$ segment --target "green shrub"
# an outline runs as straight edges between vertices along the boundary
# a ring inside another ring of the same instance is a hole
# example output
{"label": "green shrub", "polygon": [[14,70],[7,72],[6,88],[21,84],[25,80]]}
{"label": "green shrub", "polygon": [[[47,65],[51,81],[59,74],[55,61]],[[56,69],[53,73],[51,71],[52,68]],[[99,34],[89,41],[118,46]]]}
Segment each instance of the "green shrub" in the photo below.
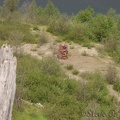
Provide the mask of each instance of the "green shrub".
{"label": "green shrub", "polygon": [[48,1],[48,2],[44,10],[44,15],[48,17],[49,18],[55,18],[59,17],[60,13],[60,12],[54,5],[51,1]]}
{"label": "green shrub", "polygon": [[73,76],[74,75],[78,75],[79,73],[79,71],[75,69],[72,71]]}
{"label": "green shrub", "polygon": [[41,31],[40,35],[38,39],[38,46],[40,46],[48,42],[48,38],[46,32],[45,31]]}
{"label": "green shrub", "polygon": [[72,70],[73,69],[73,65],[69,64],[68,65],[64,67],[68,70]]}
{"label": "green shrub", "polygon": [[[93,100],[91,99],[95,99],[99,102],[97,103],[104,104],[101,102],[105,101],[103,102],[108,102],[109,103],[108,99],[107,101],[106,99],[108,91],[107,90],[105,78],[103,77],[99,71],[94,73],[93,73],[91,77],[89,78],[88,89],[91,95],[90,99]],[[106,104],[108,103],[103,103]]]}
{"label": "green shrub", "polygon": [[[0,20],[0,34],[1,32],[0,36],[0,40],[5,40],[3,41],[8,40],[10,44],[12,41],[12,39],[10,42],[11,37],[13,40],[15,36],[15,39],[17,36],[22,39],[21,40],[20,42],[24,42],[29,43],[27,42],[32,43],[36,43],[35,38],[30,32],[30,26],[25,24],[23,24],[19,22],[9,22],[5,21],[1,22]],[[19,33],[21,34],[18,34]]]}
{"label": "green shrub", "polygon": [[33,26],[33,30],[39,30],[39,27],[37,26]]}
{"label": "green shrub", "polygon": [[70,28],[69,19],[67,15],[61,15],[56,21],[56,19],[51,21],[49,25],[48,31],[54,33],[61,35],[66,35],[68,32]]}
{"label": "green shrub", "polygon": [[56,42],[61,43],[63,41],[61,39],[57,39]]}
{"label": "green shrub", "polygon": [[74,49],[74,46],[70,46],[70,49]]}
{"label": "green shrub", "polygon": [[79,21],[83,22],[87,22],[91,20],[94,16],[95,12],[94,9],[89,6],[89,8],[88,6],[85,10],[81,11],[75,16],[75,20],[79,22]]}
{"label": "green shrub", "polygon": [[111,65],[109,65],[107,69],[106,77],[106,81],[110,84],[114,84],[115,80],[116,82],[117,76],[117,71],[115,66]]}
{"label": "green shrub", "polygon": [[82,56],[88,56],[87,52],[85,50],[82,54]]}
{"label": "green shrub", "polygon": [[22,106],[23,110],[21,111],[17,111],[16,105],[13,106],[12,119],[13,120],[26,120],[24,119],[31,120],[39,120],[37,119],[42,120],[48,120],[46,116],[44,114],[42,109],[40,108],[35,107],[37,106],[27,104],[23,102],[22,101]]}
{"label": "green shrub", "polygon": [[106,56],[106,51],[104,46],[102,45],[98,46],[100,45],[94,47],[96,48],[96,49],[99,54],[100,57],[102,57]]}
{"label": "green shrub", "polygon": [[118,80],[120,79],[116,80],[113,87],[116,91],[120,92],[120,80]]}
{"label": "green shrub", "polygon": [[95,47],[91,44],[89,43],[85,43],[81,46],[86,47],[89,49],[92,49],[90,48]]}
{"label": "green shrub", "polygon": [[90,22],[89,27],[90,27],[89,31],[92,31],[93,36],[96,36],[94,37],[98,40],[97,41],[101,42],[103,38],[109,37],[108,36],[112,30],[114,26],[115,23],[114,23],[113,19],[112,19],[105,15],[101,14],[97,14],[97,16],[91,21]]}
{"label": "green shrub", "polygon": [[71,28],[65,38],[65,39],[76,42],[76,43],[80,43],[88,41],[87,32],[87,25],[86,24],[78,23],[80,24],[75,24],[71,26]]}
{"label": "green shrub", "polygon": [[43,59],[42,62],[41,67],[42,71],[43,71],[50,75],[55,75],[56,76],[61,75],[62,71],[61,71],[59,63],[57,62],[55,58],[49,57],[47,57]]}
{"label": "green shrub", "polygon": [[80,73],[80,77],[82,77],[82,78],[87,80],[91,79],[92,75],[92,73],[88,72],[82,72],[84,73]]}
{"label": "green shrub", "polygon": [[31,35],[33,34],[27,33],[25,35],[24,33],[23,42],[28,43],[36,44],[37,42],[36,38],[34,37],[36,36]]}

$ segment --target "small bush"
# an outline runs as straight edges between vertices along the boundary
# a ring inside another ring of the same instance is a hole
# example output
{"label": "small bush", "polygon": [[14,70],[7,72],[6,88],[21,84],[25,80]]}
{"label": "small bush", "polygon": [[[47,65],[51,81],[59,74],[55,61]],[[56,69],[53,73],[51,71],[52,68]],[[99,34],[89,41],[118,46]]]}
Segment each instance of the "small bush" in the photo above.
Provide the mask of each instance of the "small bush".
{"label": "small bush", "polygon": [[30,25],[23,24],[19,22],[9,22],[5,21],[1,22],[0,20],[0,40],[6,41],[4,40],[9,40],[9,44],[11,43],[13,44],[14,42],[11,40],[16,40],[15,42],[17,41],[18,43],[18,41],[28,43],[28,42],[31,43],[36,43],[34,35],[33,36],[30,32]]}
{"label": "small bush", "polygon": [[69,51],[68,53],[68,57],[72,56],[72,55]]}
{"label": "small bush", "polygon": [[110,84],[114,84],[115,80],[116,82],[117,76],[117,71],[115,66],[111,65],[109,65],[107,70],[106,77],[106,81]]}
{"label": "small bush", "polygon": [[100,57],[104,57],[106,54],[105,47],[103,46],[95,46],[96,49],[99,54]]}
{"label": "small bush", "polygon": [[24,36],[25,35],[21,32],[16,30],[17,31],[11,31],[10,34],[9,39],[10,39],[12,44],[15,46],[21,45],[20,44]]}
{"label": "small bush", "polygon": [[56,42],[61,43],[63,41],[61,39],[57,39]]}
{"label": "small bush", "polygon": [[102,43],[105,44],[105,48],[107,52],[112,52],[117,50],[117,48],[119,37],[115,34],[116,35],[112,34],[111,34],[106,38],[102,39]]}
{"label": "small bush", "polygon": [[116,91],[120,92],[120,79],[116,80],[113,87]]}
{"label": "small bush", "polygon": [[74,46],[70,46],[70,49],[74,49]]}
{"label": "small bush", "polygon": [[66,15],[62,15],[58,18],[60,19],[54,20],[51,21],[49,26],[48,31],[54,33],[64,35],[68,33],[70,27],[69,22],[69,17]]}
{"label": "small bush", "polygon": [[72,70],[73,69],[73,65],[69,64],[68,65],[64,67],[68,70]]}
{"label": "small bush", "polygon": [[37,51],[37,48],[35,47],[31,47],[31,49],[29,50],[33,51]]}
{"label": "small bush", "polygon": [[49,74],[50,75],[55,75],[56,76],[61,75],[62,72],[61,71],[59,63],[53,58],[51,57],[47,57],[43,59],[42,62],[41,67],[42,71],[43,71]]}
{"label": "small bush", "polygon": [[89,49],[90,49],[94,46],[93,45],[89,43],[85,43],[81,46],[86,47]]}
{"label": "small bush", "polygon": [[80,77],[82,77],[84,79],[88,80],[92,77],[92,73],[91,73],[87,71],[86,72],[80,73]]}
{"label": "small bush", "polygon": [[82,56],[88,56],[87,52],[85,50],[82,54]]}
{"label": "small bush", "polygon": [[39,37],[38,44],[39,45],[41,46],[42,45],[48,42],[48,40],[47,35],[45,31],[41,31],[41,33]]}
{"label": "small bush", "polygon": [[79,73],[79,71],[75,69],[75,70],[72,71],[73,76],[74,75],[78,75]]}
{"label": "small bush", "polygon": [[34,30],[39,30],[39,27],[38,26],[34,26],[33,29]]}
{"label": "small bush", "polygon": [[33,35],[29,33],[25,33],[23,38],[23,42],[35,44],[37,43],[37,39],[36,41],[35,35],[34,37]]}
{"label": "small bush", "polygon": [[73,24],[75,25],[71,26],[71,28],[66,36],[65,40],[66,38],[66,40],[70,40],[80,44],[83,42],[89,41],[88,40],[88,38],[86,32],[87,34],[87,26],[84,24]]}
{"label": "small bush", "polygon": [[90,99],[93,100],[91,99],[96,99],[98,103],[103,104],[104,102],[104,106],[105,105],[109,104],[109,100],[106,99],[106,97],[108,94],[107,88],[106,85],[107,85],[104,77],[98,70],[97,72],[93,73],[89,79],[87,86],[88,85],[87,87],[91,95]]}

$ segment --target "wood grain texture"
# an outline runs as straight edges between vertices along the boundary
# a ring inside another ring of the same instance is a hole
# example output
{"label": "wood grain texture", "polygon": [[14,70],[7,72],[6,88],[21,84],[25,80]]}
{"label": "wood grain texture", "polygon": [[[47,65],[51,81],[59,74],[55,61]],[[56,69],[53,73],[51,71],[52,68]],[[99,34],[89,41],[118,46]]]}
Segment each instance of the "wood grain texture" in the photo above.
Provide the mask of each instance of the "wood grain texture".
{"label": "wood grain texture", "polygon": [[12,109],[15,95],[16,87],[16,71],[17,61],[15,57],[13,57],[13,52],[12,48],[9,48],[11,47],[7,45],[3,45],[0,50],[0,120],[11,120]]}

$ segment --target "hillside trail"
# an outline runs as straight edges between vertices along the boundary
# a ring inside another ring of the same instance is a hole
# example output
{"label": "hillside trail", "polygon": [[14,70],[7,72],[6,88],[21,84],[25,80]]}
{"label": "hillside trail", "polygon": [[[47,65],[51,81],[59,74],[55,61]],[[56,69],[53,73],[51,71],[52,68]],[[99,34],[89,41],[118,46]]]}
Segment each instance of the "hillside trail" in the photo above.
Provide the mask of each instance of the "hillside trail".
{"label": "hillside trail", "polygon": [[[101,73],[106,74],[108,66],[111,64],[115,64],[114,63],[110,57],[106,55],[104,57],[100,57],[100,54],[97,49],[98,47],[100,50],[104,47],[100,44],[96,44],[94,43],[93,47],[90,49],[86,48],[88,47],[82,47],[84,46],[74,43],[68,43],[64,41],[63,40],[62,44],[66,44],[68,47],[68,59],[64,60],[62,59],[58,59],[61,65],[61,67],[66,75],[70,78],[74,79],[79,80],[82,82],[86,83],[86,80],[82,80],[84,79],[80,76],[82,73],[87,73],[85,72],[91,73],[97,71],[98,69]],[[29,54],[32,56],[37,58],[41,60],[43,57],[47,56],[51,56],[55,57],[57,55],[58,47],[60,43],[58,41],[60,38],[48,32],[47,31],[47,27],[43,26],[38,28],[40,29],[38,30],[33,30],[32,26],[31,29],[31,33],[35,35],[36,34],[40,34],[42,30],[43,32],[44,30],[45,34],[49,40],[48,43],[41,45],[43,46],[39,46],[36,44],[25,44],[20,48],[25,54]],[[118,101],[120,101],[120,97],[119,92],[118,92],[114,90],[112,85],[108,85],[107,87],[110,95],[115,97]],[[68,65],[72,65],[73,67],[73,69],[77,70],[79,73],[79,75],[74,75],[71,70],[67,70],[65,67]],[[119,74],[120,72],[120,68],[118,67],[116,67],[116,68]]]}

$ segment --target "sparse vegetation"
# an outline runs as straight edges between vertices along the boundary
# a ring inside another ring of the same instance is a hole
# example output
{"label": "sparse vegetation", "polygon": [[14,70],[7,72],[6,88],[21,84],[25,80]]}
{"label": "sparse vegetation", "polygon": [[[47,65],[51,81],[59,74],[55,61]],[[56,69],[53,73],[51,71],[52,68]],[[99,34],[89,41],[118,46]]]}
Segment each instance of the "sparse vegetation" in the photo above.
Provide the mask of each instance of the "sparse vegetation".
{"label": "sparse vegetation", "polygon": [[40,34],[38,42],[38,46],[40,46],[48,42],[48,38],[46,33],[43,29]]}
{"label": "sparse vegetation", "polygon": [[34,30],[39,30],[39,27],[38,26],[34,26],[33,29]]}
{"label": "sparse vegetation", "polygon": [[113,88],[117,91],[120,92],[120,79],[117,79],[114,84]]}
{"label": "sparse vegetation", "polygon": [[104,46],[103,45],[101,46],[97,46],[96,49],[98,52],[100,57],[104,57],[107,53]]}
{"label": "sparse vegetation", "polygon": [[16,106],[14,105],[13,109],[13,113],[12,120],[26,120],[24,119],[31,120],[39,120],[37,119],[42,120],[48,120],[46,116],[45,118],[45,116],[42,109],[36,107],[32,105],[31,106],[27,104],[23,103],[22,104],[22,111],[18,111]]}
{"label": "sparse vegetation", "polygon": [[70,46],[70,49],[74,49],[74,46]]}
{"label": "sparse vegetation", "polygon": [[53,75],[58,76],[62,74],[62,71],[58,62],[52,57],[47,57],[43,59],[42,62],[41,66],[41,70],[50,75]]}
{"label": "sparse vegetation", "polygon": [[73,65],[69,64],[68,65],[64,67],[68,70],[72,70],[73,69]]}
{"label": "sparse vegetation", "polygon": [[73,76],[74,75],[78,75],[79,73],[79,71],[75,69],[72,71]]}
{"label": "sparse vegetation", "polygon": [[31,26],[20,23],[16,22],[12,22],[0,21],[0,34],[1,32],[0,36],[0,40],[4,41],[4,42],[8,41],[6,42],[10,44],[13,43],[11,44],[15,43],[14,44],[19,42],[20,43],[24,42],[29,43],[27,42],[32,43],[36,43],[36,41],[34,35],[33,36],[30,32],[30,27]]}
{"label": "sparse vegetation", "polygon": [[[13,112],[13,120],[48,120],[78,120],[82,119],[84,120],[89,119],[80,115],[81,112],[84,112],[90,109],[92,110],[96,110],[101,113],[109,113],[109,111],[117,109],[119,105],[114,99],[108,95],[107,83],[113,84],[116,91],[120,92],[120,81],[117,75],[116,68],[112,65],[109,66],[105,77],[100,72],[94,73],[86,73],[80,74],[81,77],[87,81],[85,84],[68,78],[64,74],[58,61],[51,57],[46,57],[42,60],[38,60],[29,56],[25,56],[19,53],[17,56],[18,61],[17,74],[17,88],[16,95]],[[50,41],[45,31],[46,30],[60,37],[53,43],[57,45],[57,42],[66,41],[70,44],[70,49],[74,49],[73,42],[76,43],[81,44],[89,49],[90,49],[94,46],[90,43],[99,43],[104,47],[98,48],[98,51],[105,54],[107,53],[118,63],[120,63],[120,15],[115,13],[113,15],[113,10],[108,11],[108,15],[96,13],[93,8],[89,7],[75,15],[70,16],[66,14],[61,14],[50,0],[45,8],[38,7],[34,0],[30,3],[29,2],[25,2],[21,10],[17,10],[19,0],[11,2],[11,0],[5,0],[5,6],[0,7],[0,44],[7,43],[16,46],[26,43],[38,44],[38,47],[43,45]],[[45,106],[44,110],[38,109],[35,107],[26,105],[21,103],[21,98],[30,101],[34,103],[41,103]],[[79,75],[80,72],[69,63],[64,67],[68,70],[71,70],[72,75]],[[39,55],[43,55],[43,53],[35,48],[33,48],[30,50],[38,52]],[[85,50],[82,54],[83,56],[87,56],[87,52]],[[109,116],[105,116],[104,119],[113,119]],[[42,25],[45,25],[45,30],[42,30],[41,31]],[[31,34],[33,29],[36,34]],[[68,53],[68,58],[72,54]],[[115,119],[118,119],[118,116],[115,116]],[[10,4],[7,3],[10,2]]]}
{"label": "sparse vegetation", "polygon": [[117,79],[117,71],[115,66],[111,65],[109,65],[107,71],[106,75],[106,79],[109,84],[114,84]]}
{"label": "sparse vegetation", "polygon": [[37,47],[33,47],[29,50],[33,51],[37,51]]}
{"label": "sparse vegetation", "polygon": [[82,54],[82,56],[88,56],[87,52],[85,50]]}
{"label": "sparse vegetation", "polygon": [[[89,83],[84,85],[83,84],[76,81],[65,78],[65,75],[63,78],[63,74],[64,73],[60,74],[60,67],[57,62],[52,58],[46,58],[41,61],[38,60],[29,56],[24,56],[22,55],[18,57],[18,61],[17,80],[17,86],[21,85],[21,86],[23,90],[22,95],[21,97],[26,100],[30,101],[34,103],[40,102],[45,106],[44,111],[44,112],[49,119],[58,119],[62,120],[64,118],[68,119],[73,120],[73,119],[78,120],[81,118],[81,113],[80,115],[78,111],[85,111],[91,102],[91,100],[96,101],[96,103],[100,106],[99,110],[107,112],[112,109],[116,109],[113,102],[111,98],[107,96],[108,92],[106,87],[106,83],[104,77],[99,73],[90,74],[90,77],[85,78],[87,79]],[[15,111],[13,111],[13,114],[15,118]],[[19,112],[21,114],[26,111],[23,111]],[[70,108],[74,108],[74,112],[73,109],[68,109]],[[75,74],[79,72],[75,71]],[[62,114],[65,112],[67,114]],[[53,106],[55,107],[50,107]],[[37,116],[39,115],[38,113]],[[77,118],[75,117],[78,116]]]}
{"label": "sparse vegetation", "polygon": [[92,49],[90,48],[95,47],[91,44],[89,43],[85,43],[81,46],[86,47],[89,49]]}

